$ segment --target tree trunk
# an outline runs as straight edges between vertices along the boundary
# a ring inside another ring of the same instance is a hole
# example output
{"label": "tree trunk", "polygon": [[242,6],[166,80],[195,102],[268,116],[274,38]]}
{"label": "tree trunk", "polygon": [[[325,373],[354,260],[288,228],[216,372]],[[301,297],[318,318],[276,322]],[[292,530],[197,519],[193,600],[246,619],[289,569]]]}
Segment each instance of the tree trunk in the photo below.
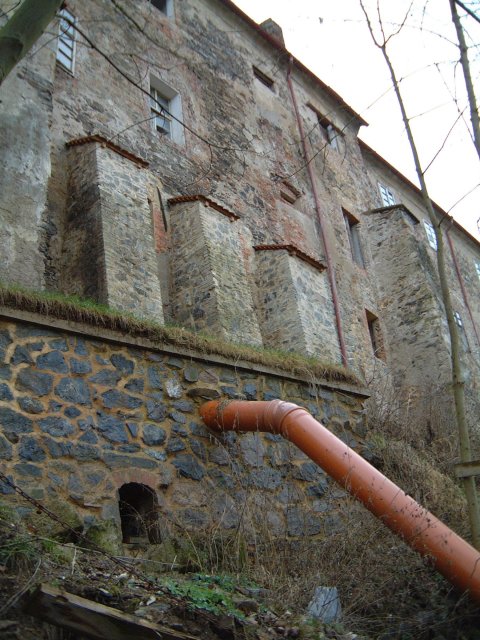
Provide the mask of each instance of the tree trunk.
{"label": "tree trunk", "polygon": [[[439,218],[434,209],[428,191],[422,167],[403,99],[392,63],[387,51],[387,39],[381,44],[376,40],[370,20],[362,1],[360,0],[360,4],[367,21],[368,27],[373,41],[381,51],[389,70],[393,86],[401,112],[421,189],[422,198],[435,232],[437,244],[437,266],[439,275],[441,291],[449,330],[451,349],[452,386],[457,427],[459,438],[461,462],[470,462],[472,458],[469,432],[466,419],[465,402],[465,384],[460,354],[460,343],[458,331],[453,312],[445,264],[443,236],[441,226],[443,222],[450,223],[447,217]],[[474,476],[462,479],[467,502],[472,542],[476,549],[480,549],[480,515],[475,480]]]}
{"label": "tree trunk", "polygon": [[63,3],[63,0],[24,0],[20,7],[6,24],[0,30],[0,85],[13,68],[27,53],[45,30]]}
{"label": "tree trunk", "polygon": [[473,139],[480,160],[480,123],[478,110],[476,102],[476,97],[470,70],[470,66],[468,56],[468,49],[466,44],[464,32],[459,17],[455,0],[450,0],[450,5],[453,23],[454,23],[459,44],[460,57],[460,61],[462,68],[467,92],[470,109],[470,113],[473,132]]}

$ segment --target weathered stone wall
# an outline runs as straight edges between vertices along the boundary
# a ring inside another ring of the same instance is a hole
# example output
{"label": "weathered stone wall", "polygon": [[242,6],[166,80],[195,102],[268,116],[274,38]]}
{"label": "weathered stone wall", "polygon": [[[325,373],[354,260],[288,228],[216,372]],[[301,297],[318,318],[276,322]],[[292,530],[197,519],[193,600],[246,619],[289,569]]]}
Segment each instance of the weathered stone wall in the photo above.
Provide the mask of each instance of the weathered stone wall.
{"label": "weathered stone wall", "polygon": [[[374,260],[374,270],[381,285],[379,305],[382,310],[386,300],[390,306],[386,339],[393,344],[392,353],[401,365],[396,372],[399,377],[403,371],[408,371],[407,384],[415,384],[422,380],[446,383],[449,379],[450,340],[443,305],[438,274],[436,251],[429,244],[424,224],[429,218],[423,206],[420,194],[415,190],[391,168],[369,152],[363,149],[373,189],[377,192],[377,206],[382,206],[378,189],[378,182],[390,187],[396,199],[411,213],[400,214],[401,208],[368,215],[368,241]],[[457,226],[447,222],[442,227],[445,248],[444,255],[447,277],[453,308],[461,317],[460,336],[465,375],[469,386],[478,393],[480,381],[480,282],[475,265],[480,262],[480,248],[477,242]],[[455,264],[454,255],[457,261],[463,288]],[[448,240],[448,235],[452,241],[453,255]],[[405,223],[399,227],[400,217]]]}
{"label": "weathered stone wall", "polygon": [[[74,76],[54,63],[54,41],[23,63],[9,80],[9,93],[0,108],[4,112],[9,146],[3,189],[2,277],[36,288],[54,288],[90,296],[123,309],[132,309],[159,320],[173,320],[241,342],[262,343],[254,310],[264,311],[255,283],[264,280],[257,272],[252,247],[261,244],[290,244],[321,262],[325,257],[307,165],[312,168],[335,278],[349,366],[369,379],[377,372],[403,377],[407,365],[416,367],[411,380],[421,377],[420,364],[431,373],[430,352],[444,352],[448,339],[444,317],[418,313],[418,286],[431,301],[438,297],[433,251],[428,245],[423,227],[424,209],[415,190],[357,141],[361,119],[335,93],[295,63],[290,75],[307,137],[305,157],[287,80],[289,55],[265,40],[255,27],[220,0],[176,0],[174,15],[168,17],[145,0],[125,8],[143,28],[142,34],[112,3],[101,0],[70,1],[69,5],[83,30],[125,75],[119,74],[107,60],[89,47],[77,46]],[[385,182],[422,223],[413,228],[411,251],[419,258],[411,260],[403,240],[391,256],[376,245],[397,234],[397,219],[385,217],[377,229],[365,213],[382,205],[377,180]],[[148,92],[151,78],[162,80],[182,97],[184,137],[173,141],[153,129]],[[330,324],[331,297],[327,286],[318,293],[316,310],[305,297],[298,331],[306,335],[305,317],[313,327],[317,314],[328,329],[295,342],[302,350],[338,360],[337,331]],[[223,220],[214,212],[203,212],[192,247],[188,248],[187,229],[170,223],[169,198],[204,194],[241,217],[237,224]],[[474,318],[480,325],[479,282],[474,263],[480,260],[479,245],[456,229],[452,233]],[[95,148],[97,166],[72,168],[69,158],[83,152],[65,148],[69,140],[97,134],[149,163],[144,169],[106,149]],[[453,298],[465,325],[465,360],[473,385],[479,377],[479,345],[451,259],[448,265]],[[365,311],[375,314],[385,332],[386,362],[374,357]],[[352,258],[343,209],[355,217],[366,265],[361,266]],[[335,145],[329,142],[317,115],[326,117],[337,130]],[[285,201],[281,194],[285,179],[297,195],[294,203]],[[272,79],[272,87],[265,86],[253,73],[253,64]],[[225,256],[213,239],[213,230],[225,241]],[[285,295],[280,288],[267,293],[273,297]],[[412,289],[399,291],[402,278]]]}
{"label": "weathered stone wall", "polygon": [[121,310],[134,311],[137,315],[149,317],[163,324],[163,308],[154,246],[152,217],[148,202],[148,194],[144,169],[98,142],[89,142],[72,147],[70,157],[72,165],[68,222],[65,230],[63,279],[65,290],[87,296]]}
{"label": "weathered stone wall", "polygon": [[[361,449],[359,442],[363,433],[362,390],[329,383],[313,384],[240,364],[236,367],[193,354],[187,355],[145,347],[114,335],[90,337],[88,327],[77,325],[81,333],[21,322],[4,317],[0,326],[0,449],[1,469],[30,495],[47,503],[56,497],[69,504],[86,520],[109,518],[119,521],[118,488],[128,482],[146,484],[157,493],[161,517],[187,528],[236,527],[248,499],[261,506],[266,524],[277,535],[320,534],[339,524],[336,508],[341,505],[343,492],[333,487],[322,471],[297,449],[278,436],[258,434],[209,434],[198,415],[198,407],[206,397],[265,399],[282,398],[302,405],[342,438]],[[2,483],[0,490],[7,499],[12,492]]]}
{"label": "weathered stone wall", "polygon": [[404,382],[407,371],[410,384],[420,386],[428,382],[435,383],[440,379],[448,380],[450,368],[447,339],[442,330],[443,305],[438,295],[438,285],[436,272],[430,256],[418,242],[415,236],[417,223],[403,208],[399,207],[392,211],[373,213],[368,217],[369,233],[376,241],[372,248],[372,259],[377,267],[379,296],[378,303],[382,317],[387,358],[395,358],[395,372],[398,383]]}
{"label": "weathered stone wall", "polygon": [[260,314],[265,344],[269,346],[318,356],[324,362],[340,363],[340,353],[338,345],[333,338],[335,334],[334,313],[330,295],[327,274],[296,256],[290,254],[287,249],[275,250],[269,249],[256,251],[257,274]]}
{"label": "weathered stone wall", "polygon": [[239,234],[239,223],[202,201],[173,204],[171,211],[172,252],[171,256],[172,284],[171,294],[173,319],[195,330],[203,330],[214,334],[218,332],[221,338],[240,343],[261,345],[262,341],[246,271]]}
{"label": "weathered stone wall", "polygon": [[[45,35],[38,41],[31,56],[20,63],[3,82],[0,91],[0,101],[2,117],[0,125],[0,153],[2,167],[0,171],[0,210],[1,222],[0,245],[0,281],[38,288],[44,287],[44,274],[48,258],[45,241],[49,232],[48,225],[44,218],[51,161],[50,154],[51,135],[50,129],[53,107],[52,91],[55,55],[50,36]],[[1,25],[4,20],[2,11]]]}

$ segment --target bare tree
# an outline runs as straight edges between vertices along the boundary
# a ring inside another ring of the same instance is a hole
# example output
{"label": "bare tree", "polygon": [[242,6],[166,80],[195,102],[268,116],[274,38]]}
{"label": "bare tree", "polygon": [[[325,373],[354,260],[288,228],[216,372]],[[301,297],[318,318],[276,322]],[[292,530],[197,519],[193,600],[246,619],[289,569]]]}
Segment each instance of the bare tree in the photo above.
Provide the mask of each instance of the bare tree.
{"label": "bare tree", "polygon": [[63,4],[63,0],[25,0],[13,15],[0,30],[0,85],[17,63],[22,59],[35,43],[45,30]]}
{"label": "bare tree", "polygon": [[[387,49],[391,39],[399,33],[405,24],[410,11],[409,7],[402,22],[388,37],[385,33],[379,3],[377,3],[377,19],[380,36],[376,36],[371,17],[365,7],[364,0],[359,0],[361,8],[365,16],[370,34],[374,43],[380,50],[387,65],[395,94],[399,105],[413,158],[417,175],[420,185],[423,202],[435,232],[437,244],[437,263],[442,297],[448,325],[451,347],[451,360],[452,382],[456,420],[460,445],[460,457],[462,462],[472,462],[470,436],[466,418],[465,399],[465,379],[460,354],[460,343],[458,331],[454,316],[445,264],[445,253],[442,224],[449,221],[445,216],[441,217],[435,210],[428,192],[425,176],[413,134],[410,121],[400,88],[400,84]],[[480,518],[475,481],[475,477],[466,477],[463,482],[468,508],[472,541],[475,547],[480,550]]]}
{"label": "bare tree", "polygon": [[456,0],[449,0],[453,22],[456,30],[459,45],[460,61],[464,77],[468,98],[473,135],[473,140],[480,160],[480,123],[477,103],[470,67],[468,55],[468,49],[464,32],[458,12],[457,5],[463,8],[469,15],[473,15],[474,19],[480,22],[480,19],[476,16],[461,3]]}

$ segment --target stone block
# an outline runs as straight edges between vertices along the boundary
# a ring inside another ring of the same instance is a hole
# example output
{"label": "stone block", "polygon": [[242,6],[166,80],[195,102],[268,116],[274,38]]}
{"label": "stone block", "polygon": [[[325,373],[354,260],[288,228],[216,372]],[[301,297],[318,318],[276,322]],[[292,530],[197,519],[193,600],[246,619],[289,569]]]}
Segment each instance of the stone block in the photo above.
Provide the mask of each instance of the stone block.
{"label": "stone block", "polygon": [[289,535],[294,536],[305,536],[316,535],[322,531],[322,521],[315,515],[307,512],[300,507],[296,506],[288,509],[287,514],[287,530]]}
{"label": "stone block", "polygon": [[342,616],[342,610],[338,591],[336,587],[322,587],[316,587],[314,595],[307,608],[307,614],[310,616],[320,620],[327,624],[331,624],[339,621]]}
{"label": "stone block", "polygon": [[90,405],[91,402],[90,391],[86,383],[83,379],[75,378],[62,378],[55,388],[55,392],[61,399],[75,404]]}
{"label": "stone block", "polygon": [[103,403],[106,408],[120,408],[135,409],[143,405],[143,400],[127,394],[116,389],[112,389],[102,394]]}
{"label": "stone block", "polygon": [[182,477],[188,478],[199,481],[204,477],[205,473],[204,467],[190,454],[179,454],[173,459],[172,463],[178,471]]}
{"label": "stone block", "polygon": [[8,460],[12,459],[12,447],[8,440],[1,435],[0,436],[0,459],[3,460]]}
{"label": "stone block", "polygon": [[20,464],[16,464],[14,467],[15,472],[19,475],[24,476],[38,478],[42,477],[42,469],[39,467],[29,463],[22,463]]}
{"label": "stone block", "polygon": [[136,379],[131,379],[126,385],[125,383],[125,388],[126,390],[134,393],[143,394],[144,390],[144,383],[143,379],[139,378],[134,378]]}
{"label": "stone block", "polygon": [[51,457],[58,458],[70,456],[71,451],[73,446],[71,442],[66,442],[46,437],[42,437],[42,444],[46,447]]}
{"label": "stone block", "polygon": [[133,360],[127,358],[121,354],[113,354],[110,359],[113,366],[120,371],[122,375],[128,376],[133,374],[135,364]]}
{"label": "stone block", "polygon": [[45,396],[51,392],[53,384],[53,376],[50,374],[37,372],[35,369],[29,368],[25,368],[20,371],[17,376],[16,385],[17,390],[30,392],[37,396]]}
{"label": "stone block", "polygon": [[3,431],[15,434],[20,434],[32,432],[32,421],[28,418],[20,413],[6,407],[0,407],[0,425],[3,429]]}
{"label": "stone block", "polygon": [[132,455],[121,455],[111,452],[106,452],[103,457],[104,460],[108,467],[113,468],[123,468],[128,469],[132,468],[147,469],[157,469],[157,463],[152,459],[143,458]]}
{"label": "stone block", "polygon": [[26,346],[21,345],[17,345],[12,356],[11,360],[11,364],[16,365],[24,363],[33,364],[33,359],[29,351]]}
{"label": "stone block", "polygon": [[182,397],[183,391],[181,386],[177,379],[173,378],[168,378],[164,384],[165,392],[167,393],[168,397],[174,399]]}
{"label": "stone block", "polygon": [[97,424],[97,428],[105,438],[111,442],[118,443],[124,443],[128,442],[128,437],[125,425],[123,421],[113,416],[103,415],[99,417]]}
{"label": "stone block", "polygon": [[193,366],[187,366],[184,371],[183,376],[184,374],[184,379],[188,382],[197,382],[199,378],[199,372],[197,367]]}
{"label": "stone block", "polygon": [[187,449],[186,448],[185,442],[179,438],[170,438],[167,444],[166,449],[167,453],[174,453],[180,451]]}
{"label": "stone block", "polygon": [[5,401],[9,401],[13,400],[13,395],[10,390],[10,389],[7,384],[1,382],[0,387],[0,400]]}
{"label": "stone block", "polygon": [[37,439],[31,436],[25,436],[21,438],[20,443],[18,449],[19,457],[23,460],[27,460],[33,462],[40,462],[46,459],[46,455],[44,450],[37,441]]}
{"label": "stone block", "polygon": [[147,417],[151,420],[158,422],[162,422],[165,420],[167,413],[167,409],[166,405],[160,402],[153,400],[148,400],[146,404],[147,412]]}
{"label": "stone block", "polygon": [[153,445],[161,445],[165,442],[166,438],[166,434],[165,430],[154,424],[147,423],[143,425],[142,432],[142,439],[144,443],[150,446]]}
{"label": "stone block", "polygon": [[120,373],[116,370],[106,369],[102,369],[94,375],[89,378],[89,381],[95,384],[105,386],[114,387],[119,381],[121,377]]}
{"label": "stone block", "polygon": [[58,417],[54,416],[49,416],[51,417],[44,418],[38,421],[39,426],[42,431],[51,435],[55,437],[62,437],[70,435],[75,431],[75,427],[70,421],[65,418]]}
{"label": "stone block", "polygon": [[36,364],[37,368],[52,371],[58,373],[68,373],[68,367],[62,352],[57,350],[58,351],[52,351],[41,355],[37,357]]}
{"label": "stone block", "polygon": [[76,374],[87,374],[91,373],[92,369],[90,361],[84,360],[80,360],[73,357],[70,361],[70,369],[71,373]]}

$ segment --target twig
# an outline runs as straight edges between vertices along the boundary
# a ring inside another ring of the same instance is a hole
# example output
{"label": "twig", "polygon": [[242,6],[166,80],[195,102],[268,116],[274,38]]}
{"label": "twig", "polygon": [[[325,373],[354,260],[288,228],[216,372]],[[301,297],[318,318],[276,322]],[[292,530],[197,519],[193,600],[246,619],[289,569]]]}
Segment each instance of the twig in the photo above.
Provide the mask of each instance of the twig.
{"label": "twig", "polygon": [[30,587],[33,583],[35,579],[36,575],[41,564],[41,559],[39,559],[33,573],[22,588],[9,599],[0,610],[0,617],[2,617],[23,595]]}

